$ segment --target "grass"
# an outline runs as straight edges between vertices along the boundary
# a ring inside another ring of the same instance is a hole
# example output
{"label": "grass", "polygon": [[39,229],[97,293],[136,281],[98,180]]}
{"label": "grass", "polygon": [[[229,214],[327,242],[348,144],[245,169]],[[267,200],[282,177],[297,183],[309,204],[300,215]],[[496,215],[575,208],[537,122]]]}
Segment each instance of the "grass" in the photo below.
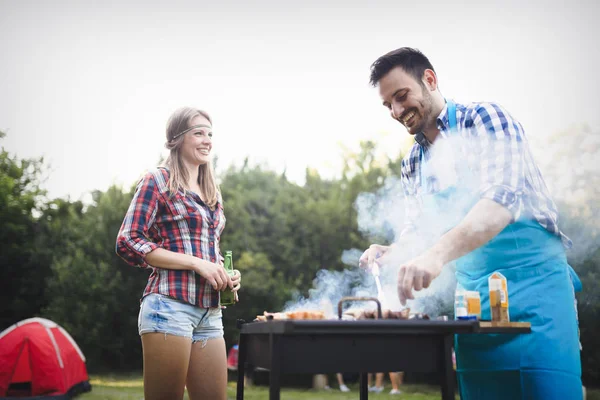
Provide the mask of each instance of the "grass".
{"label": "grass", "polygon": [[[92,376],[90,380],[92,387],[92,392],[78,396],[77,400],[143,400],[143,382],[141,376]],[[359,400],[358,384],[350,384],[350,393],[343,393],[336,389],[332,389],[328,391],[296,388],[285,388],[281,390],[281,400]],[[405,400],[437,400],[441,398],[440,392],[438,387],[425,385],[405,384],[400,387],[404,394],[397,396],[392,396],[388,394],[391,388],[388,381],[385,392],[379,394],[369,393],[369,399],[386,399],[395,398]],[[269,398],[268,386],[246,387],[244,399],[251,400],[264,400]],[[236,392],[236,382],[230,381],[228,385],[228,399],[235,400]],[[600,400],[600,390],[587,389],[587,400]],[[189,400],[187,394],[183,398]]]}
{"label": "grass", "polygon": [[[78,397],[77,400],[143,400],[143,382],[141,376],[91,376],[90,380],[92,387],[92,391]],[[343,393],[336,389],[326,390],[319,390],[295,388],[282,388],[281,393],[281,400],[355,400],[359,398],[358,384],[350,384],[351,393]],[[437,400],[441,398],[439,388],[433,386],[404,384],[401,389],[404,393],[400,396],[392,396],[388,394],[391,388],[388,381],[385,392],[379,394],[369,393],[369,399],[383,399],[396,398],[404,400]],[[244,399],[251,400],[264,400],[269,398],[269,386],[256,386],[244,388]],[[236,383],[231,380],[228,384],[228,399],[234,400],[236,396]],[[183,398],[188,400],[187,393]]]}

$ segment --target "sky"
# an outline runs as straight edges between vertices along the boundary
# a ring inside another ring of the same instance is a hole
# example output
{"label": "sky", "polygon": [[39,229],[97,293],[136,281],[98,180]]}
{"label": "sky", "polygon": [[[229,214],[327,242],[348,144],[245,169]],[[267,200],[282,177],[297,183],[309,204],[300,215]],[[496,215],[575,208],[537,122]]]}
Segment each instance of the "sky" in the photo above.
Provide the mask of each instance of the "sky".
{"label": "sky", "polygon": [[398,47],[409,46],[423,50],[435,67],[443,94],[460,102],[494,101],[503,105],[523,124],[535,153],[543,155],[545,143],[551,135],[578,125],[600,126],[600,90],[599,2],[591,0],[557,1],[331,1],[229,1],[63,1],[0,1],[0,129],[8,134],[0,144],[20,158],[43,157],[50,167],[45,185],[49,196],[84,200],[91,190],[106,190],[112,183],[129,187],[164,155],[166,119],[177,107],[192,106],[207,110],[213,119],[214,153],[219,159],[217,173],[232,164],[239,165],[246,159],[286,173],[289,178],[302,184],[306,166],[314,167],[326,178],[340,171],[341,146],[357,150],[361,140],[378,140],[384,152],[395,157],[409,137],[404,128],[390,118],[375,89],[368,84],[370,64],[379,56]]}

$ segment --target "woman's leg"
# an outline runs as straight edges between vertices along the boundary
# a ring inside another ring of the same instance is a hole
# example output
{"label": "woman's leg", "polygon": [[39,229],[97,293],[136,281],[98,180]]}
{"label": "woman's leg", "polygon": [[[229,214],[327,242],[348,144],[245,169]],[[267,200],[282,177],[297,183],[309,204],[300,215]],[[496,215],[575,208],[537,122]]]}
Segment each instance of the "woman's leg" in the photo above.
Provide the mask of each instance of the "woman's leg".
{"label": "woman's leg", "polygon": [[227,382],[226,347],[223,338],[216,338],[200,340],[191,345],[191,354],[189,358],[189,366],[186,383],[190,400],[200,400],[204,399],[219,400],[226,400]]}
{"label": "woman's leg", "polygon": [[190,338],[160,333],[146,333],[141,336],[143,351],[143,362],[144,396],[144,400],[181,400],[183,397],[187,372],[192,344]]}

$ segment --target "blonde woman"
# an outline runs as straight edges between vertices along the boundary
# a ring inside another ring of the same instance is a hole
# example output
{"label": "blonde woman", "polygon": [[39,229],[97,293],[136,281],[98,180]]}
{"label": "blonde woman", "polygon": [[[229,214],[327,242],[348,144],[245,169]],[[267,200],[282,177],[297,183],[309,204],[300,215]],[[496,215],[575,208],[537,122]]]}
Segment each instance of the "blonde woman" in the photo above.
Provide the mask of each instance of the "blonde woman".
{"label": "blonde woman", "polygon": [[212,146],[212,120],[206,112],[191,108],[183,108],[176,111],[168,121],[166,135],[169,154],[164,166],[147,173],[139,183],[118,235],[116,247],[117,253],[129,264],[152,270],[142,297],[138,322],[143,350],[144,387],[145,400],[162,399],[182,399],[186,385],[191,400],[206,399],[226,399],[227,370],[219,292],[228,288],[239,291],[241,278],[239,273],[230,278],[224,269],[219,242],[225,223],[222,201],[210,161]]}

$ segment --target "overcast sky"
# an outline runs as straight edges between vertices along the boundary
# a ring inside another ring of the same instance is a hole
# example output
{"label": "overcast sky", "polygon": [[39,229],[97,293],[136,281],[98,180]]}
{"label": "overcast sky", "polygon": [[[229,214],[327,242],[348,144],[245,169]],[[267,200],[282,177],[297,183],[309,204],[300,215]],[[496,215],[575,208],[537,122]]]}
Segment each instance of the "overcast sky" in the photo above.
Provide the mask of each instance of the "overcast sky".
{"label": "overcast sky", "polygon": [[437,72],[443,94],[460,102],[493,101],[501,103],[523,124],[534,148],[543,154],[544,140],[551,134],[582,123],[600,127],[599,79],[600,55],[599,1],[589,0],[530,2],[522,1],[240,1],[16,1],[0,0],[0,129],[9,134],[0,144],[21,158],[43,156],[53,166],[46,186],[51,197],[68,196],[75,200],[94,189],[105,190],[112,182],[129,186],[164,154],[165,124],[172,111],[185,104],[205,109],[213,116],[215,154],[219,156],[220,169],[249,155],[251,162],[263,162],[280,172],[286,166],[289,177],[301,183],[307,164],[328,175],[339,170],[340,143],[355,149],[361,139],[381,139],[392,156],[407,138],[406,130],[390,119],[375,90],[368,85],[369,66],[379,55],[401,46],[419,47],[430,59]]}

